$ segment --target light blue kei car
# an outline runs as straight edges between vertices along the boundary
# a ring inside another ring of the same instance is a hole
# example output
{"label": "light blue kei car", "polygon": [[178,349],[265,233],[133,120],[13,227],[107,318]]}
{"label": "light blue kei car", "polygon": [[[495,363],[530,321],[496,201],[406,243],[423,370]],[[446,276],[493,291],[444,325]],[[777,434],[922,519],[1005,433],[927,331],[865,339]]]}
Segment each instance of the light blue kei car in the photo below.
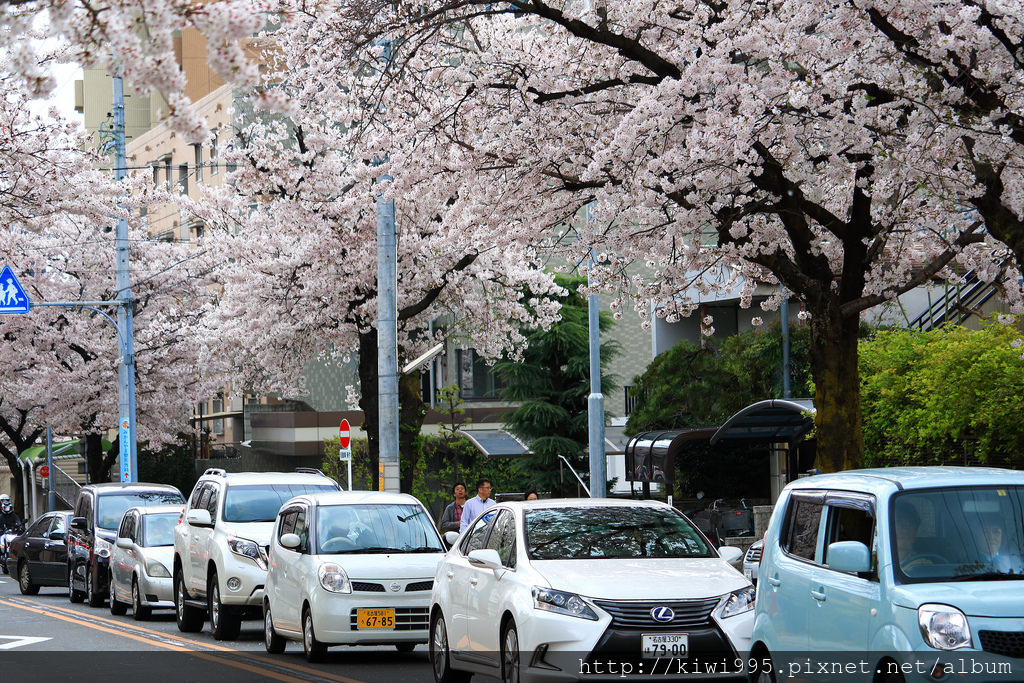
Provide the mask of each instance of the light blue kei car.
{"label": "light blue kei car", "polygon": [[[750,679],[755,682],[860,680],[875,683],[1024,680],[1024,472],[976,467],[908,467],[859,470],[802,478],[783,489],[767,528],[760,566],[750,658]],[[854,678],[836,677],[837,668],[858,673]]]}

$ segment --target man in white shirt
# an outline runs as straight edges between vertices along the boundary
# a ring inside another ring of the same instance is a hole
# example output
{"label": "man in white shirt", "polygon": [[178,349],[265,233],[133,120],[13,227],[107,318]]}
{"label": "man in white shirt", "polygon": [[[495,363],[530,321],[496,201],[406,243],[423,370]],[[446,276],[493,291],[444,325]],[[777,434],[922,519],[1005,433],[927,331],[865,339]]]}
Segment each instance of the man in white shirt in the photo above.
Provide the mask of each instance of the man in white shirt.
{"label": "man in white shirt", "polygon": [[471,523],[484,511],[495,504],[494,500],[490,499],[491,489],[491,481],[484,479],[479,479],[476,484],[477,494],[474,498],[467,500],[463,508],[460,524],[460,533],[464,532]]}

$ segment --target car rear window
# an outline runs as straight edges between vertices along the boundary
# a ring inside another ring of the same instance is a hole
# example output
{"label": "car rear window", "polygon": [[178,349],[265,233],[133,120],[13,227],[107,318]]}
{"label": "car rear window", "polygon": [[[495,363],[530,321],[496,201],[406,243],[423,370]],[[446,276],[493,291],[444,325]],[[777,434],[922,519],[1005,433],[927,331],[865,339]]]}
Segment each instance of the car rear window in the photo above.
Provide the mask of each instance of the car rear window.
{"label": "car rear window", "polygon": [[132,507],[148,507],[172,504],[184,504],[184,497],[176,491],[150,491],[147,492],[119,493],[115,495],[104,495],[98,497],[98,505],[97,524],[100,528],[112,531],[117,529],[125,511]]}
{"label": "car rear window", "polygon": [[672,510],[648,507],[584,507],[532,509],[525,512],[528,555],[533,559],[665,558],[706,558],[714,555],[697,530],[681,515]]}
{"label": "car rear window", "polygon": [[337,486],[331,483],[320,484],[306,483],[235,485],[228,487],[225,496],[223,516],[225,521],[238,523],[255,522],[273,522],[283,504],[293,497],[305,494],[338,491]]}

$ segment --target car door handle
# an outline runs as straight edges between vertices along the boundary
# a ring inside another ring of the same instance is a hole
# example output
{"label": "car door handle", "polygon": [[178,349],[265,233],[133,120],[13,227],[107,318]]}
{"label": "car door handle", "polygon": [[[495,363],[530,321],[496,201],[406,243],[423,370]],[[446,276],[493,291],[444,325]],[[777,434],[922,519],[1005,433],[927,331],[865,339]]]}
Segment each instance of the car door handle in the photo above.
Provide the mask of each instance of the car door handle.
{"label": "car door handle", "polygon": [[478,583],[478,579],[476,578],[471,578],[469,582],[471,585],[476,586]]}
{"label": "car door handle", "polygon": [[454,576],[454,572],[451,570],[449,570],[446,572],[447,578],[452,579]]}
{"label": "car door handle", "polygon": [[779,578],[775,577],[768,577],[766,580],[771,586],[776,587],[780,586],[782,582]]}
{"label": "car door handle", "polygon": [[826,593],[822,590],[812,590],[810,593],[812,597],[816,600],[823,603],[826,599]]}

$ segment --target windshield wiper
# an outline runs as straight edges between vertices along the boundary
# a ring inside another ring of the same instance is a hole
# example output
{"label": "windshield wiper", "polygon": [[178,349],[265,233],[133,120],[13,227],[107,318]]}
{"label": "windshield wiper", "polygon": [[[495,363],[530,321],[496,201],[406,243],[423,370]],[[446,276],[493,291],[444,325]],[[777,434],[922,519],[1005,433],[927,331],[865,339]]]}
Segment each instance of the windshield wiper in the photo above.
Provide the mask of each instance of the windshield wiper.
{"label": "windshield wiper", "polygon": [[422,546],[418,547],[406,548],[400,552],[407,553],[413,553],[436,552],[444,552],[443,549],[437,547],[431,546]]}
{"label": "windshield wiper", "polygon": [[990,571],[972,574],[960,575],[945,580],[953,582],[974,581],[1012,580],[1024,580],[1024,574],[1015,574],[1004,572]]}
{"label": "windshield wiper", "polygon": [[419,515],[424,513],[425,511],[423,508],[413,513],[404,517],[399,515],[397,516],[398,520],[404,523],[405,522]]}

